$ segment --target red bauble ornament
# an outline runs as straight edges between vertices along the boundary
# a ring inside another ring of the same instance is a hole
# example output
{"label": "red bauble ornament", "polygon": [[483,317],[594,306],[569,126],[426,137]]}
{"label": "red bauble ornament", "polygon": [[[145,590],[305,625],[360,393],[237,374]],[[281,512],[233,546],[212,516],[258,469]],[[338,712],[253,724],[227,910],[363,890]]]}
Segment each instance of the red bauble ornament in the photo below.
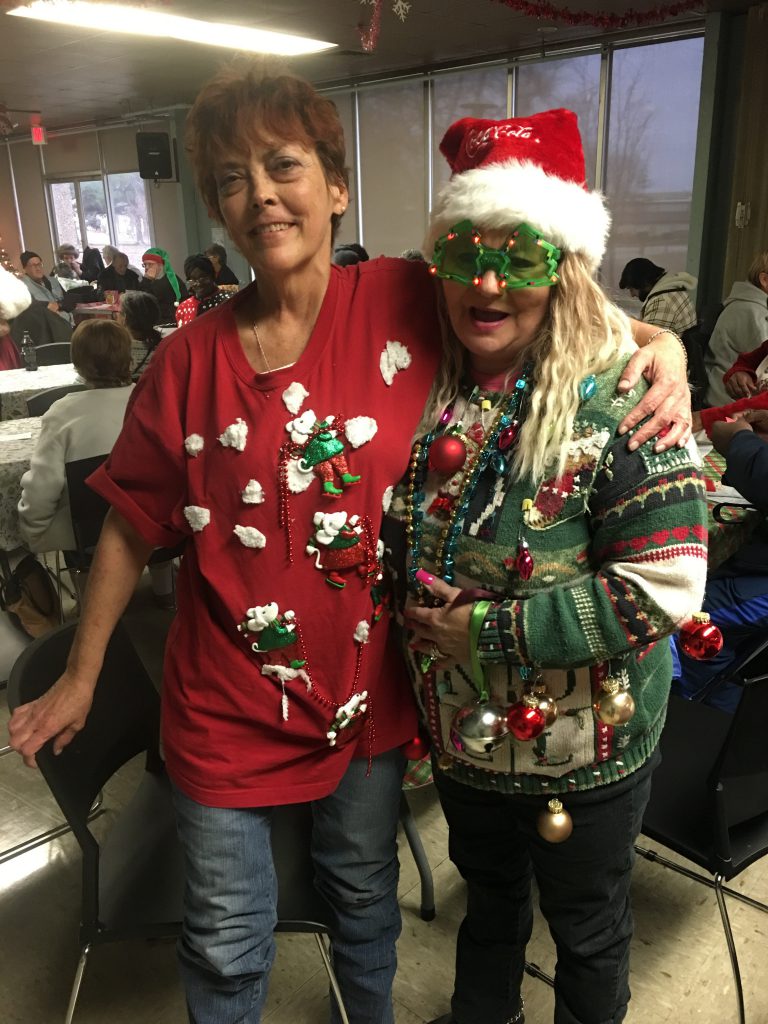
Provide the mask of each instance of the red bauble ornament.
{"label": "red bauble ornament", "polygon": [[507,714],[507,723],[510,731],[516,739],[523,741],[529,741],[539,736],[545,729],[547,722],[547,717],[545,713],[539,706],[539,698],[535,695],[527,694],[523,699],[510,707]]}
{"label": "red bauble ornament", "polygon": [[690,621],[682,626],[679,633],[679,643],[685,653],[690,657],[696,660],[705,660],[713,658],[719,653],[723,645],[723,637],[719,628],[710,621],[710,616],[703,612],[693,613]]}
{"label": "red bauble ornament", "polygon": [[400,749],[408,760],[418,761],[424,759],[429,753],[429,743],[420,735],[416,735],[410,740],[402,745]]}
{"label": "red bauble ornament", "polygon": [[428,461],[429,468],[444,475],[452,475],[460,470],[464,466],[467,455],[467,450],[463,440],[455,434],[447,434],[436,439],[429,448]]}
{"label": "red bauble ornament", "polygon": [[519,431],[520,423],[516,420],[501,431],[498,438],[498,446],[499,450],[503,451],[509,448],[515,440]]}
{"label": "red bauble ornament", "polygon": [[525,581],[529,580],[533,572],[534,566],[534,562],[527,543],[523,541],[518,545],[518,553],[515,560],[515,567],[521,579]]}

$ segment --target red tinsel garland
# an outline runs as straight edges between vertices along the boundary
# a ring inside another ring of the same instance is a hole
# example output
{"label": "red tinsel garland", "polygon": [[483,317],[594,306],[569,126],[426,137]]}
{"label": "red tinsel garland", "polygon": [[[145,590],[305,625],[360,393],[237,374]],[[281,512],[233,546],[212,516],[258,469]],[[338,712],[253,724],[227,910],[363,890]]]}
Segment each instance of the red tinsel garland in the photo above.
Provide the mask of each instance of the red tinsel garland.
{"label": "red tinsel garland", "polygon": [[577,11],[542,0],[491,0],[518,12],[540,19],[563,21],[570,26],[587,25],[604,30],[643,26],[655,24],[690,10],[704,7],[702,0],[684,0],[668,5],[658,6],[642,12],[630,8],[621,15],[604,11],[593,12]]}
{"label": "red tinsel garland", "polygon": [[380,26],[382,0],[374,0],[373,5],[373,11],[370,23],[367,27],[360,25],[358,28],[362,48],[364,52],[369,53],[374,51],[378,41]]}

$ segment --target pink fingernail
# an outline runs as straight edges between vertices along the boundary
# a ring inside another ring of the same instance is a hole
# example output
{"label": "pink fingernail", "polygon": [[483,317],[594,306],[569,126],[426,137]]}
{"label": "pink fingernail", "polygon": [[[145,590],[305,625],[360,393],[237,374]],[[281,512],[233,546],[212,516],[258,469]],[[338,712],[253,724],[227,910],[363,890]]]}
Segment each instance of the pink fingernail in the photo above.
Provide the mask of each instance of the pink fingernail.
{"label": "pink fingernail", "polygon": [[436,577],[423,569],[419,569],[415,574],[415,577],[418,581],[423,583],[428,586],[434,584]]}

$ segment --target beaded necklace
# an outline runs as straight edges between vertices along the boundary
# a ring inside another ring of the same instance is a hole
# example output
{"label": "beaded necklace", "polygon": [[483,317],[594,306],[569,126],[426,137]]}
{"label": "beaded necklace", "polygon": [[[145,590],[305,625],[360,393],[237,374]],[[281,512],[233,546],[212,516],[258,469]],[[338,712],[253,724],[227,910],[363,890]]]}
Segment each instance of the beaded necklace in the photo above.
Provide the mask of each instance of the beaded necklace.
{"label": "beaded necklace", "polygon": [[[480,449],[474,454],[467,453],[464,465],[464,474],[446,525],[442,528],[435,556],[435,574],[451,585],[454,578],[454,555],[469,506],[480,479],[490,463],[499,475],[508,470],[507,451],[517,439],[528,393],[531,364],[527,363],[509,395],[500,403]],[[409,552],[408,577],[410,589],[416,593],[422,589],[415,575],[421,566],[424,488],[429,466],[429,455],[433,445],[440,437],[445,437],[452,410],[450,406],[442,414],[438,426],[413,445],[409,469],[409,477],[406,498],[406,529]],[[461,436],[461,425],[452,432]]]}

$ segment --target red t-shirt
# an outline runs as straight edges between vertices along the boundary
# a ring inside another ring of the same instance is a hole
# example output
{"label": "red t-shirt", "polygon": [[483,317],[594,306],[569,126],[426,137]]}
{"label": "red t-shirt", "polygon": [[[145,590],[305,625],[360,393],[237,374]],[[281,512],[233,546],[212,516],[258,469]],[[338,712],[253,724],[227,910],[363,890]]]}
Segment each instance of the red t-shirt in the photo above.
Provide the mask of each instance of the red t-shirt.
{"label": "red t-shirt", "polygon": [[[387,643],[388,621],[372,583],[381,518],[391,488],[407,470],[411,441],[436,369],[440,346],[432,284],[421,264],[383,258],[348,268],[334,268],[315,328],[303,354],[292,367],[255,375],[239,343],[233,312],[239,297],[196,320],[163,342],[137,386],[124,426],[108,462],[92,477],[92,484],[150,544],[169,546],[188,540],[178,580],[178,612],[167,641],[163,693],[163,738],[168,770],[175,783],[194,800],[214,807],[260,806],[317,799],[334,791],[351,758],[389,750],[414,736],[416,720],[409,684],[399,653]],[[338,707],[366,690],[368,711],[328,740]],[[288,531],[280,524],[281,508],[291,525],[293,561],[288,558]]]}

